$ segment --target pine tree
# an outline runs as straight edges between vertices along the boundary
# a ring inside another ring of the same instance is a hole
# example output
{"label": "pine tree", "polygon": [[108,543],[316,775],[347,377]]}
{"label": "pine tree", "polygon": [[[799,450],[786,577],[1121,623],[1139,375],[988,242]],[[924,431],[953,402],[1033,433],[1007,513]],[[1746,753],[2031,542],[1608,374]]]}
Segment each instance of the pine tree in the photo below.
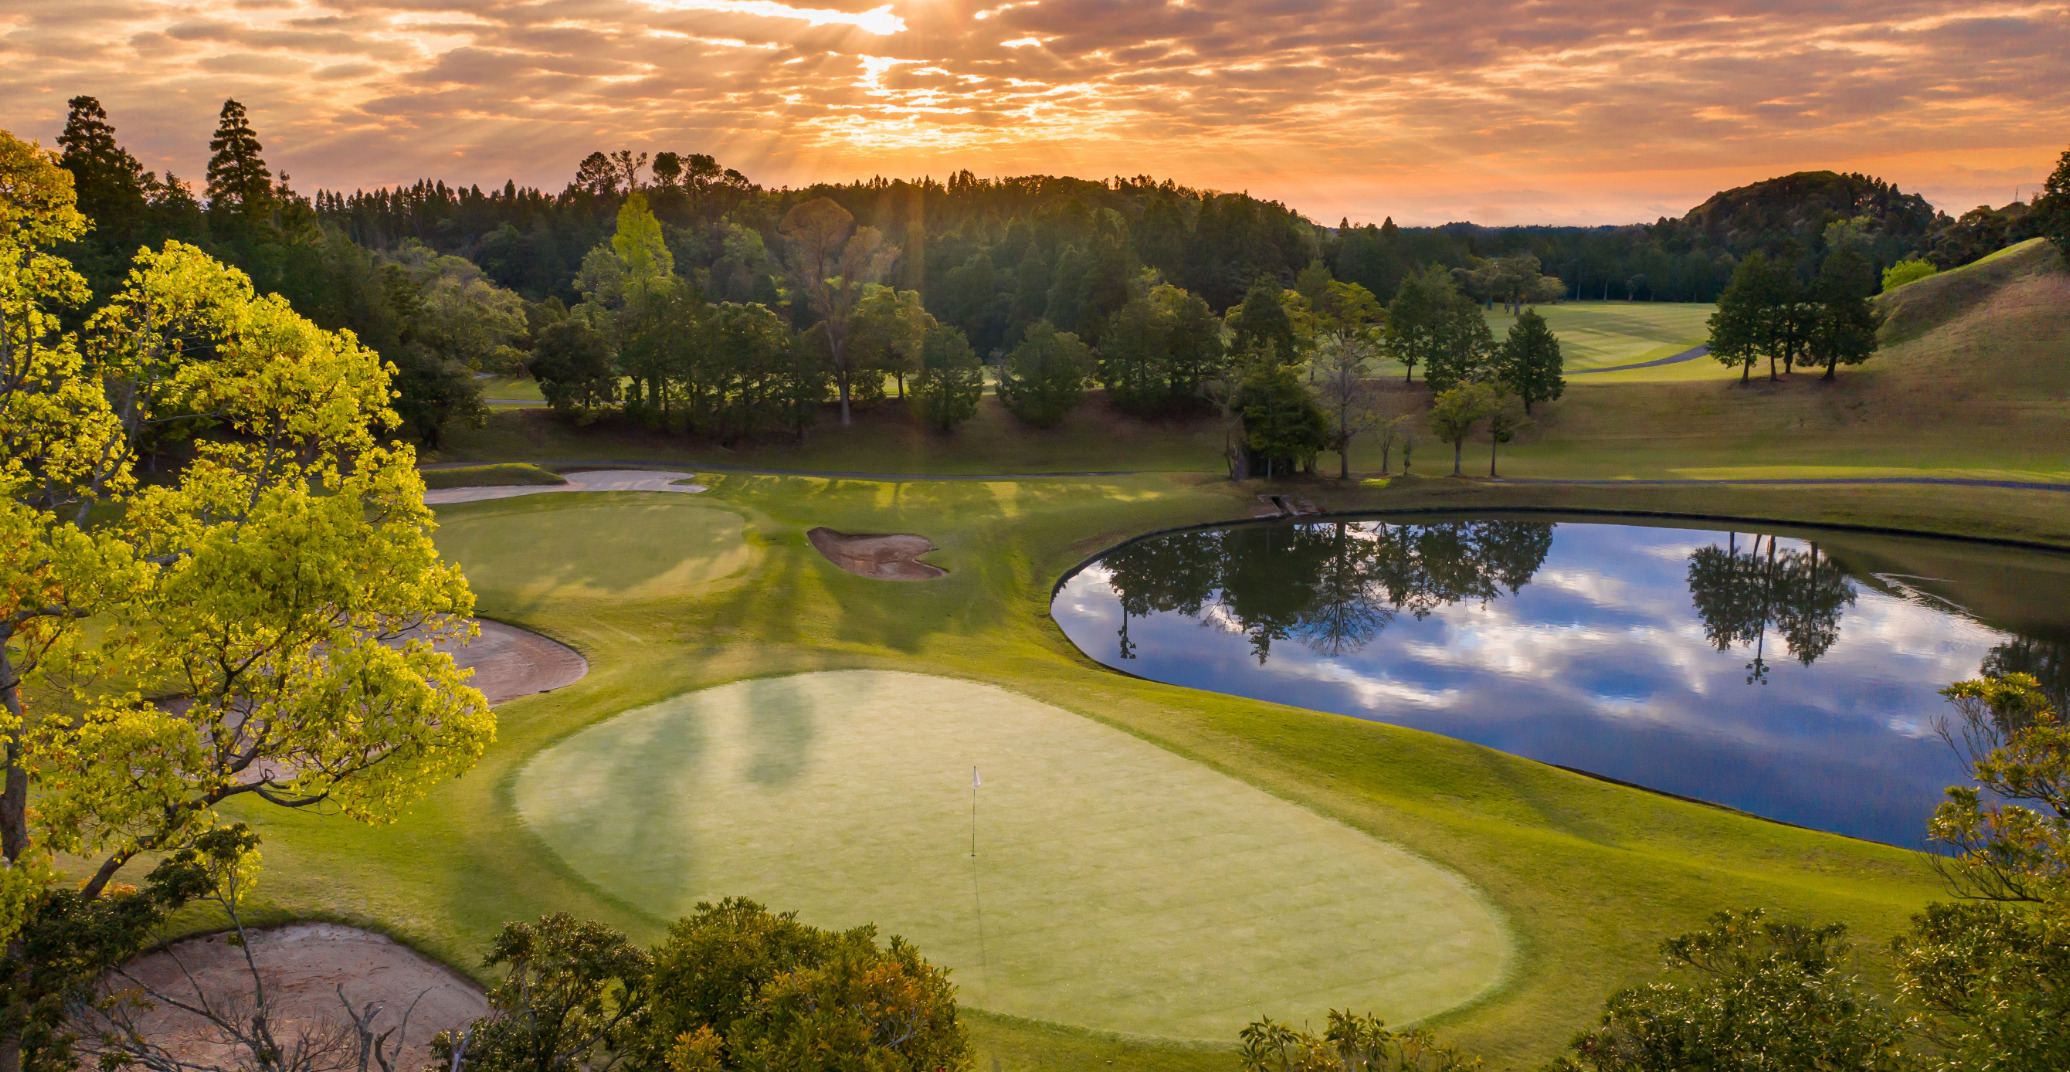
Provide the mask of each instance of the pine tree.
{"label": "pine tree", "polygon": [[1498,379],[1510,390],[1523,400],[1524,412],[1529,415],[1533,402],[1558,399],[1564,391],[1563,358],[1559,341],[1536,309],[1525,309],[1511,327],[1505,341],[1497,351],[1495,362]]}
{"label": "pine tree", "polygon": [[211,209],[220,213],[235,208],[252,219],[268,211],[272,197],[272,175],[262,156],[262,147],[250,125],[243,105],[231,98],[225,101],[220,114],[218,127],[209,144],[212,155],[207,168],[207,193]]}
{"label": "pine tree", "polygon": [[96,223],[96,229],[103,234],[126,227],[142,215],[154,177],[145,172],[137,160],[117,143],[114,131],[101,104],[92,96],[71,97],[66,125],[56,141],[64,149],[58,164],[73,175],[79,209]]}

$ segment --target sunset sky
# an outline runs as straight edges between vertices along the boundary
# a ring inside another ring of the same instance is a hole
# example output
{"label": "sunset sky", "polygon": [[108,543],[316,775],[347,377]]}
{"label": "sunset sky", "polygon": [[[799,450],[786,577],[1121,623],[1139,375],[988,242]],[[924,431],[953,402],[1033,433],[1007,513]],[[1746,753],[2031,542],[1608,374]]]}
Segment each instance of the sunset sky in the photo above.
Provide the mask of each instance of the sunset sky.
{"label": "sunset sky", "polygon": [[883,175],[1144,174],[1278,199],[1321,221],[1620,223],[1681,214],[1717,189],[1809,167],[1869,171],[1956,212],[2039,184],[2070,140],[2070,3],[1730,0],[1707,3],[1265,0],[228,0],[5,0],[0,3],[0,126],[51,145],[71,94],[99,96],[125,144],[151,167],[199,179],[215,114],[226,95],[246,103],[272,163],[304,191],[436,179],[490,185],[508,178],[558,191],[590,149],[707,152],[768,186]]}

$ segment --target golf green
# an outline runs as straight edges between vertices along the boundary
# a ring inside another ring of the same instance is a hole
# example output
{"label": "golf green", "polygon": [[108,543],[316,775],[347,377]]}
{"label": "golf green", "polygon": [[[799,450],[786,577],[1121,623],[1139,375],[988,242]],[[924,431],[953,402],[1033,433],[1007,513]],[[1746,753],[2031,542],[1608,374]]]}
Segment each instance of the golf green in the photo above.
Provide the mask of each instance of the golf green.
{"label": "golf green", "polygon": [[[668,598],[695,592],[710,582],[740,572],[754,560],[755,552],[745,540],[743,519],[736,513],[679,496],[637,492],[598,492],[497,500],[440,507],[435,540],[443,557],[464,564],[470,583],[484,603],[523,610],[541,601],[596,600],[635,602]],[[578,496],[580,502],[547,501]],[[540,514],[553,514],[544,524]]]}
{"label": "golf green", "polygon": [[1421,1019],[1468,1001],[1497,982],[1511,953],[1506,930],[1465,880],[1416,856],[1091,719],[988,685],[909,673],[842,671],[748,680],[677,697],[588,727],[532,757],[514,782],[516,808],[551,849],[604,892],[664,920],[726,895],[749,896],[823,926],[870,924],[912,940],[930,960],[952,967],[962,1002],[998,1013],[1138,1035],[1225,1042],[1259,1013],[1319,1025],[1329,1007],[1377,1012],[1393,1023]]}

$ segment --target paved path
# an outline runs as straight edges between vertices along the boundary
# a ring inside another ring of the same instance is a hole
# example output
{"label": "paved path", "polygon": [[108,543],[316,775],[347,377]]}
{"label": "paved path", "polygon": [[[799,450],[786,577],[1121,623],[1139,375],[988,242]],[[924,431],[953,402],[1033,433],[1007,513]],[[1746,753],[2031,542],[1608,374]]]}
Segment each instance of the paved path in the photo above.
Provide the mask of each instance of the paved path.
{"label": "paved path", "polygon": [[568,483],[552,485],[520,485],[452,488],[427,490],[424,502],[435,505],[506,498],[533,494],[567,492],[643,491],[678,493],[696,493],[708,490],[706,486],[694,484],[680,485],[672,481],[691,479],[695,475],[687,472],[658,470],[601,470],[564,474]]}
{"label": "paved path", "polygon": [[549,404],[542,400],[510,399],[483,399],[484,403],[493,407],[540,408]]}
{"label": "paved path", "polygon": [[[783,469],[736,466],[692,462],[693,467],[703,471],[734,473],[750,475],[798,476],[892,482],[907,481],[1003,481],[1121,477],[1143,475],[1145,471],[1092,471],[1004,474],[948,475]],[[566,467],[592,465],[645,466],[665,463],[623,459],[570,459],[566,460],[524,460],[523,463],[546,467]],[[425,470],[467,467],[505,463],[470,461],[426,464],[420,467]],[[568,479],[596,474],[568,473]],[[692,474],[679,473],[676,478],[681,479]],[[538,490],[557,490],[549,487]]]}
{"label": "paved path", "polygon": [[1570,376],[1578,375],[1614,372],[1662,366],[1694,360],[1709,354],[1710,348],[1706,343],[1674,355],[1650,361],[1598,368],[1569,370],[1565,374]]}

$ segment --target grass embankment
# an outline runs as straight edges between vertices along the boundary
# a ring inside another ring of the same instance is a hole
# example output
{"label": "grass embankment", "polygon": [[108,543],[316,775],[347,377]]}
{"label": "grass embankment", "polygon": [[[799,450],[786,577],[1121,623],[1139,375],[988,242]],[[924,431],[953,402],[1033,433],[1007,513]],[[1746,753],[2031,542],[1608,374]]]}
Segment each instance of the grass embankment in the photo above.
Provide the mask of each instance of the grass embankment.
{"label": "grass embankment", "polygon": [[[1130,534],[1247,514],[1256,489],[1198,477],[900,483],[736,475],[715,477],[709,494],[659,506],[640,496],[535,497],[441,508],[442,540],[473,578],[485,613],[537,629],[583,650],[593,673],[577,685],[500,708],[500,739],[473,774],[443,785],[391,827],[365,828],[336,817],[252,812],[267,840],[267,892],[280,909],[373,920],[462,966],[472,966],[499,924],[554,909],[599,917],[651,938],[663,923],[646,907],[615,898],[564,866],[518,815],[513,794],[522,765],[543,749],[620,713],[732,680],[828,669],[895,669],[988,682],[1098,721],[1429,859],[1469,880],[1498,911],[1516,941],[1513,971],[1492,995],[1434,1021],[1448,1037],[1506,1063],[1535,1064],[1593,1016],[1607,992],[1652,973],[1660,938],[1686,930],[1720,907],[1763,905],[1787,915],[1848,922],[1869,958],[1939,886],[1915,853],[1794,829],[1603,783],[1433,734],[1121,677],[1083,658],[1045,616],[1051,583],[1074,563]],[[2070,500],[2040,493],[1853,487],[1789,493],[1739,488],[1549,488],[1407,479],[1384,488],[1315,486],[1331,508],[1601,507],[1957,529],[2070,544]],[[1228,1053],[973,1012],[982,1068],[1228,1068]],[[804,533],[814,526],[927,534],[949,576],[917,585],[870,581],[840,571],[813,551]],[[736,520],[752,561],[716,577],[705,522],[691,515],[725,514]],[[671,531],[690,531],[677,556],[627,562],[613,533],[640,527],[665,549]],[[595,538],[567,540],[542,564],[534,539],[567,530]],[[684,567],[713,578],[689,587],[657,582]]]}
{"label": "grass embankment", "polygon": [[1570,478],[1636,476],[1705,479],[1794,476],[1956,475],[2055,481],[2070,476],[2070,337],[2070,275],[2055,248],[2035,241],[1988,260],[1913,283],[1881,300],[1889,315],[1882,349],[1862,366],[1842,369],[1832,383],[1805,371],[1770,382],[1763,366],[1750,383],[1604,384],[1576,377],[1559,403],[1540,407],[1540,429],[1506,454],[1508,475]]}
{"label": "grass embankment", "polygon": [[423,473],[426,489],[437,489],[467,487],[557,485],[568,483],[564,478],[550,471],[529,463],[501,463],[429,470]]}

